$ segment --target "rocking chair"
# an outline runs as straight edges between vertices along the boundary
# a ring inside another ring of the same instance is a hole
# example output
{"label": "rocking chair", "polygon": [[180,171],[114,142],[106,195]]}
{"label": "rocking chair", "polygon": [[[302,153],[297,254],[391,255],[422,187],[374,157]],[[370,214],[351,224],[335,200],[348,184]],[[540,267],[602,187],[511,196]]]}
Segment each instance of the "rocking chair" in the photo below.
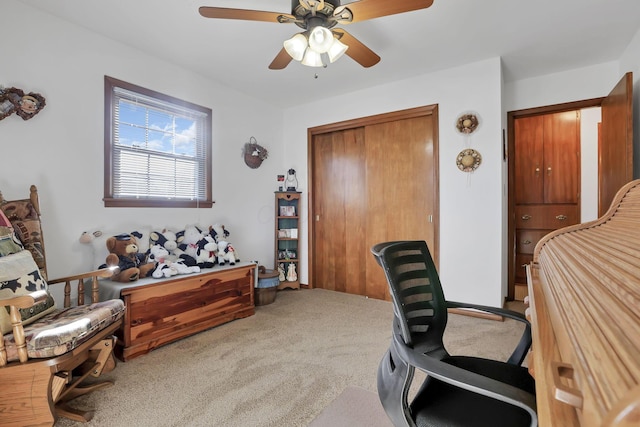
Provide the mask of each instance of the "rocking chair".
{"label": "rocking chair", "polygon": [[[8,201],[0,195],[0,328],[3,334],[0,343],[0,426],[52,426],[60,416],[83,422],[90,421],[94,412],[75,409],[68,404],[71,400],[81,395],[112,384],[111,382],[95,382],[87,386],[84,381],[90,376],[97,377],[114,369],[116,364],[113,352],[115,340],[114,333],[123,323],[124,303],[120,300],[98,301],[98,278],[109,277],[113,272],[105,269],[48,281],[37,191],[36,186],[31,186],[30,198],[22,200]],[[57,309],[48,286],[64,282],[64,308]],[[71,307],[71,284],[77,285],[78,305]],[[91,286],[91,303],[85,304],[85,284]]]}

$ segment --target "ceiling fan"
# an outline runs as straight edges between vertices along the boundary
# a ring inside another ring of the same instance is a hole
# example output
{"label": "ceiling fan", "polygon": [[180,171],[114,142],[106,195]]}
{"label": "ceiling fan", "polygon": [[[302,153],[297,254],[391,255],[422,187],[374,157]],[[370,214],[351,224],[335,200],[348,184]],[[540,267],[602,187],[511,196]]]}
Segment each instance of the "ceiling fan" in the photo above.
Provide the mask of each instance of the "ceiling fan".
{"label": "ceiling fan", "polygon": [[284,46],[268,67],[274,70],[284,69],[293,60],[299,61],[304,65],[317,67],[326,66],[326,59],[333,63],[345,53],[364,67],[370,67],[380,62],[380,57],[356,38],[343,29],[334,27],[339,24],[343,25],[395,14],[429,8],[434,0],[358,0],[342,5],[340,0],[292,0],[292,9],[290,14],[276,12],[201,6],[198,13],[207,18],[232,19],[281,23],[293,23],[304,30],[284,42]]}

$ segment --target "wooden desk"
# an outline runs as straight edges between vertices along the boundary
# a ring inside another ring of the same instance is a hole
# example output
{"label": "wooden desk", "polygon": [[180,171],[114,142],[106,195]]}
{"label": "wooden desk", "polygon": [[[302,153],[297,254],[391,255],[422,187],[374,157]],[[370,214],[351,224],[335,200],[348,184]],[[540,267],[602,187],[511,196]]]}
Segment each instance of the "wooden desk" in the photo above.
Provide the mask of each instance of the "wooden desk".
{"label": "wooden desk", "polygon": [[640,179],[628,184],[620,190],[608,212],[598,220],[561,229],[547,235],[536,246],[533,261],[527,268],[530,307],[526,310],[532,324],[533,343],[529,361],[530,371],[536,380],[539,426],[609,426],[621,427],[640,426]]}

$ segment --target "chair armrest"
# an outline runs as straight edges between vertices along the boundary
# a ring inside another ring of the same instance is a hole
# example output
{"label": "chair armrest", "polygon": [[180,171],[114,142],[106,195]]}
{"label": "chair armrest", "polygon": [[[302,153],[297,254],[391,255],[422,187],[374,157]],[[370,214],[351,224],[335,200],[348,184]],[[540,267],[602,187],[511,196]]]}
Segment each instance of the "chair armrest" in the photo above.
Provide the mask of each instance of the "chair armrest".
{"label": "chair armrest", "polygon": [[[38,303],[46,301],[49,293],[45,290],[31,292],[30,294],[4,299],[0,299],[0,307],[9,306],[10,310],[9,312],[15,344],[17,349],[19,359],[21,363],[27,362],[28,358],[23,324],[19,309],[29,308]],[[0,367],[7,366],[7,355],[3,338],[0,336]]]}
{"label": "chair armrest", "polygon": [[511,310],[495,307],[474,304],[451,301],[447,301],[447,308],[462,308],[473,309],[498,315],[518,321],[524,324],[525,328],[518,344],[506,362],[520,366],[523,362],[532,344],[531,329],[530,323],[522,313],[516,312]]}
{"label": "chair armrest", "polygon": [[461,368],[444,362],[436,358],[425,355],[406,346],[398,334],[393,334],[393,345],[400,357],[413,366],[434,378],[457,387],[517,406],[527,411],[531,417],[531,427],[537,426],[537,421],[536,396],[519,388]]}
{"label": "chair armrest", "polygon": [[44,289],[39,291],[35,291],[29,294],[5,299],[0,299],[0,307],[5,306],[13,306],[19,309],[29,308],[38,303],[45,302],[47,298],[48,294]]}
{"label": "chair armrest", "polygon": [[66,308],[71,306],[71,285],[73,281],[77,282],[78,301],[78,305],[84,305],[84,292],[85,282],[90,282],[91,286],[91,302],[95,303],[99,301],[99,283],[98,278],[109,278],[114,274],[114,270],[110,268],[101,269],[60,278],[48,280],[49,285],[61,283],[64,283],[64,307]]}
{"label": "chair armrest", "polygon": [[452,301],[447,301],[448,308],[462,308],[473,309],[490,313],[509,318],[518,321],[525,323],[529,323],[525,316],[521,313],[506,309],[496,307],[480,305],[475,304]]}

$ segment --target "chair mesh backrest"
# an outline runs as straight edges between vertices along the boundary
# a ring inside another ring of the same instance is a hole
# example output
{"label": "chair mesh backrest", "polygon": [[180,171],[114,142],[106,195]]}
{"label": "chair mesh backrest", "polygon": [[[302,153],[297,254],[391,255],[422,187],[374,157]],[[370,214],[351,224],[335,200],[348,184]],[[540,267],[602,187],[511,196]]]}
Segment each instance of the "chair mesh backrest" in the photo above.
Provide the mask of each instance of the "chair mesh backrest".
{"label": "chair mesh backrest", "polygon": [[425,241],[403,241],[381,243],[372,248],[372,252],[385,272],[393,303],[397,326],[406,344],[415,347],[424,347],[424,351],[443,350],[442,338],[447,321],[447,308],[438,274],[434,263]]}

